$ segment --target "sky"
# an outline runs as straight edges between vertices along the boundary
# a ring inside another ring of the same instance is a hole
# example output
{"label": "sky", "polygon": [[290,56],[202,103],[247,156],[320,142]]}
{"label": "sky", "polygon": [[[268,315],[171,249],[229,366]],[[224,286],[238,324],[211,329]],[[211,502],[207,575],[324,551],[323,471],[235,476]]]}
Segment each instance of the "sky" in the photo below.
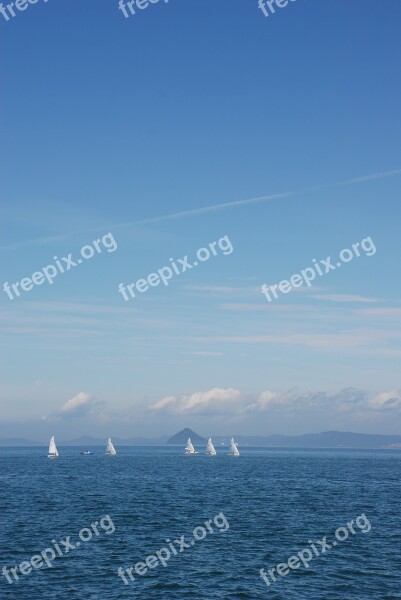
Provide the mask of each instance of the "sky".
{"label": "sky", "polygon": [[[40,0],[7,20],[0,14],[2,96],[0,157],[1,163],[1,361],[0,438],[20,436],[43,441],[53,433],[63,440],[82,435],[133,437],[169,435],[188,425],[203,435],[298,434],[332,430],[396,434],[401,432],[401,337],[400,218],[401,164],[400,1],[295,0],[265,17],[256,0],[173,0],[151,4],[125,19],[117,0]],[[276,289],[277,298],[261,292],[307,269],[314,269],[314,281]],[[162,269],[171,279],[139,283],[132,297],[127,287]]]}

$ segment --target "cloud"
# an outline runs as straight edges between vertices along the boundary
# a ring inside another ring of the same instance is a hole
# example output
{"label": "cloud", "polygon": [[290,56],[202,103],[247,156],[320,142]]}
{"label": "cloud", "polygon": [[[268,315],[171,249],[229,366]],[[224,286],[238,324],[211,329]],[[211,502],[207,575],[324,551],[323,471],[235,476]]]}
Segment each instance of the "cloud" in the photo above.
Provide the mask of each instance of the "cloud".
{"label": "cloud", "polygon": [[323,294],[315,295],[313,294],[309,297],[316,299],[334,302],[348,302],[371,303],[382,302],[383,300],[376,298],[367,297],[358,295],[342,294]]}
{"label": "cloud", "polygon": [[166,411],[175,414],[215,414],[231,412],[240,406],[242,400],[240,391],[230,388],[226,389],[222,388],[214,388],[204,392],[196,392],[189,396],[180,396],[182,397],[170,396],[166,397],[151,405],[150,409],[156,411]]}
{"label": "cloud", "polygon": [[396,411],[401,409],[401,392],[397,390],[392,390],[388,392],[383,392],[378,394],[371,398],[369,402],[369,406],[372,410],[377,411]]}
{"label": "cloud", "polygon": [[294,312],[298,315],[301,311],[306,312],[310,312],[316,315],[316,309],[314,306],[310,306],[299,304],[293,304],[289,305],[285,304],[262,304],[240,303],[232,303],[228,304],[220,304],[219,307],[223,310],[237,311],[254,312],[269,312]]}
{"label": "cloud", "polygon": [[207,285],[191,285],[185,284],[181,287],[186,290],[206,293],[227,294],[250,293],[255,293],[259,292],[259,286],[251,287],[237,287],[229,286]]}
{"label": "cloud", "polygon": [[225,353],[221,352],[203,351],[196,351],[189,354],[200,356],[204,356],[208,357],[213,356],[223,356],[224,354]]}
{"label": "cloud", "polygon": [[348,351],[359,348],[377,349],[378,345],[388,342],[401,340],[401,331],[395,330],[393,326],[391,329],[349,329],[342,331],[333,333],[329,332],[325,333],[290,333],[242,335],[193,336],[188,337],[184,336],[174,339],[183,339],[193,341],[204,344],[221,343],[258,344],[274,344],[298,346],[313,348],[320,348],[325,351],[336,349],[341,349]]}
{"label": "cloud", "polygon": [[389,307],[387,308],[369,308],[359,309],[358,313],[365,316],[382,317],[396,319],[401,317],[401,307]]}
{"label": "cloud", "polygon": [[64,403],[60,410],[61,413],[69,413],[74,412],[81,411],[88,407],[92,403],[92,398],[90,394],[85,392],[80,392],[75,396]]}
{"label": "cloud", "polygon": [[287,417],[292,416],[321,415],[328,423],[332,417],[344,416],[348,419],[364,419],[372,417],[379,412],[388,413],[392,411],[396,413],[401,412],[401,392],[396,390],[378,393],[374,395],[355,388],[345,388],[336,393],[320,392],[301,392],[294,390],[266,390],[258,394],[244,394],[233,388],[214,388],[204,392],[198,392],[185,396],[168,396],[163,398],[150,406],[150,410],[178,415],[196,415],[200,416],[223,415],[229,418],[238,417],[242,419],[257,413],[280,414]]}
{"label": "cloud", "polygon": [[[279,412],[304,412],[310,410],[318,410],[334,406],[332,399],[324,393],[308,393],[301,394],[291,390],[274,391],[266,390],[259,394],[243,394],[238,390],[230,388],[226,389],[215,388],[205,392],[196,392],[191,395],[178,397],[174,396],[168,396],[151,405],[150,409],[158,411],[171,413],[177,415],[193,414],[200,415],[225,415],[229,417],[245,417],[248,413]],[[343,398],[344,392],[340,392],[339,401]]]}
{"label": "cloud", "polygon": [[46,421],[58,421],[75,418],[80,418],[87,417],[96,418],[96,420],[104,420],[105,416],[102,411],[103,403],[95,399],[90,393],[84,392],[79,392],[78,394],[68,400],[56,411],[43,418]]}
{"label": "cloud", "polygon": [[297,394],[292,391],[282,391],[278,392],[266,391],[260,394],[255,401],[244,408],[244,412],[254,411],[263,412],[276,411],[298,413],[318,412],[323,413],[327,416],[347,413],[355,417],[360,417],[364,418],[373,413],[388,411],[401,412],[401,392],[397,390],[379,393],[373,396],[364,391],[353,388],[345,388],[336,393],[332,394],[325,392],[307,392],[303,394]]}
{"label": "cloud", "polygon": [[244,407],[243,411],[246,412],[256,411],[263,412],[268,410],[274,407],[287,405],[295,399],[292,394],[288,392],[273,392],[268,390],[263,392],[257,397],[256,401]]}

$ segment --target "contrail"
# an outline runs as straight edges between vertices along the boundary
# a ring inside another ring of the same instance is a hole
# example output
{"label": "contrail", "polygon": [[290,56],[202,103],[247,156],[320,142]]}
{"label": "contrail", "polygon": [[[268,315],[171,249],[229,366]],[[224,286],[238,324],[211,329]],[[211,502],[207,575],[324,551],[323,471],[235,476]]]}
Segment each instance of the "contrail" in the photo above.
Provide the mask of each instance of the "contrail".
{"label": "contrail", "polygon": [[362,177],[358,177],[345,182],[343,183],[346,184],[359,183],[381,178],[386,177],[394,176],[400,174],[401,170],[399,168],[398,170],[386,171],[387,172],[378,173]]}
{"label": "contrail", "polygon": [[401,169],[392,170],[354,178],[335,183],[325,184],[296,191],[291,191],[278,193],[247,199],[228,202],[196,208],[145,219],[119,223],[111,225],[85,229],[58,235],[27,240],[2,247],[0,250],[15,250],[23,247],[68,239],[71,236],[83,233],[97,232],[112,229],[137,225],[151,224],[209,213],[239,206],[243,206],[291,197],[298,195],[341,186],[363,183],[377,179],[381,179],[401,174]]}
{"label": "contrail", "polygon": [[283,192],[266,196],[262,196],[249,199],[235,201],[213,205],[205,206],[205,207],[178,212],[147,219],[123,223],[114,225],[113,227],[120,227],[130,225],[134,225],[154,223],[182,218],[182,217],[193,216],[238,206],[257,203],[291,196],[300,192]]}

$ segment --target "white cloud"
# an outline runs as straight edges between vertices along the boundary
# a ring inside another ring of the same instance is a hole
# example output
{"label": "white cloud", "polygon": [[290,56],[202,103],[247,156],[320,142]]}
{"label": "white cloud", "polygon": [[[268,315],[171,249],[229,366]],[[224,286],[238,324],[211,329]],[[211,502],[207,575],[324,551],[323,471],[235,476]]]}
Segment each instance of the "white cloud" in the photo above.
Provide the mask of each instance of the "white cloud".
{"label": "white cloud", "polygon": [[92,398],[90,394],[85,392],[80,392],[75,396],[64,403],[60,410],[61,413],[69,413],[88,405],[92,402]]}
{"label": "white cloud", "polygon": [[385,411],[396,410],[401,409],[401,392],[397,390],[391,390],[391,391],[379,393],[369,400],[369,406],[372,410],[379,411]]}
{"label": "white cloud", "polygon": [[315,414],[319,412],[325,414],[327,418],[331,415],[348,413],[351,418],[365,418],[374,412],[385,411],[398,412],[401,408],[401,392],[397,390],[382,392],[372,396],[365,392],[354,388],[346,388],[334,394],[323,392],[299,394],[292,392],[276,392],[266,391],[261,394],[255,402],[246,407],[244,411],[253,411],[266,412],[274,410],[283,412],[289,409],[293,412],[302,413],[312,412]]}
{"label": "white cloud", "polygon": [[78,418],[89,417],[99,422],[107,419],[107,415],[103,411],[103,402],[96,400],[90,393],[84,392],[79,392],[78,394],[68,400],[57,410],[42,418],[45,421],[61,421],[61,420]]}
{"label": "white cloud", "polygon": [[259,411],[261,412],[266,411],[273,407],[286,405],[290,403],[294,398],[292,394],[287,392],[273,392],[268,390],[261,393],[258,397],[255,402],[249,404],[244,408],[244,412],[253,411]]}
{"label": "white cloud", "polygon": [[349,302],[370,303],[383,302],[380,298],[369,297],[357,295],[345,294],[311,294],[310,297],[314,299],[324,300],[334,302]]}
{"label": "white cloud", "polygon": [[396,390],[371,395],[364,391],[353,388],[345,388],[336,393],[318,392],[309,392],[301,393],[294,390],[287,390],[275,391],[267,390],[257,395],[243,394],[238,390],[230,388],[214,388],[204,392],[197,392],[187,396],[168,396],[163,398],[150,406],[151,410],[180,415],[192,414],[197,415],[224,415],[229,418],[238,417],[242,418],[253,413],[281,414],[285,416],[303,415],[324,416],[328,423],[333,416],[346,415],[348,419],[365,419],[380,411],[388,413],[392,412],[397,413],[401,410],[401,392]]}
{"label": "white cloud", "polygon": [[164,410],[176,414],[211,414],[233,412],[240,407],[242,400],[240,391],[230,388],[226,389],[222,388],[214,388],[204,392],[196,392],[191,395],[178,397],[174,396],[168,396],[149,406],[153,410],[160,411]]}

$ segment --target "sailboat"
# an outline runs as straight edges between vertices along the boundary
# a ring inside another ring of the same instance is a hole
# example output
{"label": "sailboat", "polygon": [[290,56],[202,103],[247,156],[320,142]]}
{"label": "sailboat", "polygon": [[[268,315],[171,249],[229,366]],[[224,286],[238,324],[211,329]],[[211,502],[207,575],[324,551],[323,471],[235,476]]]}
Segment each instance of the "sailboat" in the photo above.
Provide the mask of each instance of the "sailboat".
{"label": "sailboat", "polygon": [[54,435],[52,435],[50,440],[48,454],[48,458],[55,458],[59,456],[59,454],[56,447]]}
{"label": "sailboat", "polygon": [[188,455],[193,455],[198,454],[193,445],[190,438],[188,438],[187,445],[185,449],[185,454]]}
{"label": "sailboat", "polygon": [[116,455],[116,451],[114,447],[110,437],[109,436],[106,447],[106,451],[105,453],[110,456],[112,456]]}
{"label": "sailboat", "polygon": [[240,454],[238,450],[237,445],[234,440],[234,438],[231,438],[230,445],[230,450],[229,455],[237,457],[238,456],[240,456]]}
{"label": "sailboat", "polygon": [[213,444],[211,438],[209,438],[207,444],[206,450],[206,454],[210,456],[214,456],[217,454]]}

